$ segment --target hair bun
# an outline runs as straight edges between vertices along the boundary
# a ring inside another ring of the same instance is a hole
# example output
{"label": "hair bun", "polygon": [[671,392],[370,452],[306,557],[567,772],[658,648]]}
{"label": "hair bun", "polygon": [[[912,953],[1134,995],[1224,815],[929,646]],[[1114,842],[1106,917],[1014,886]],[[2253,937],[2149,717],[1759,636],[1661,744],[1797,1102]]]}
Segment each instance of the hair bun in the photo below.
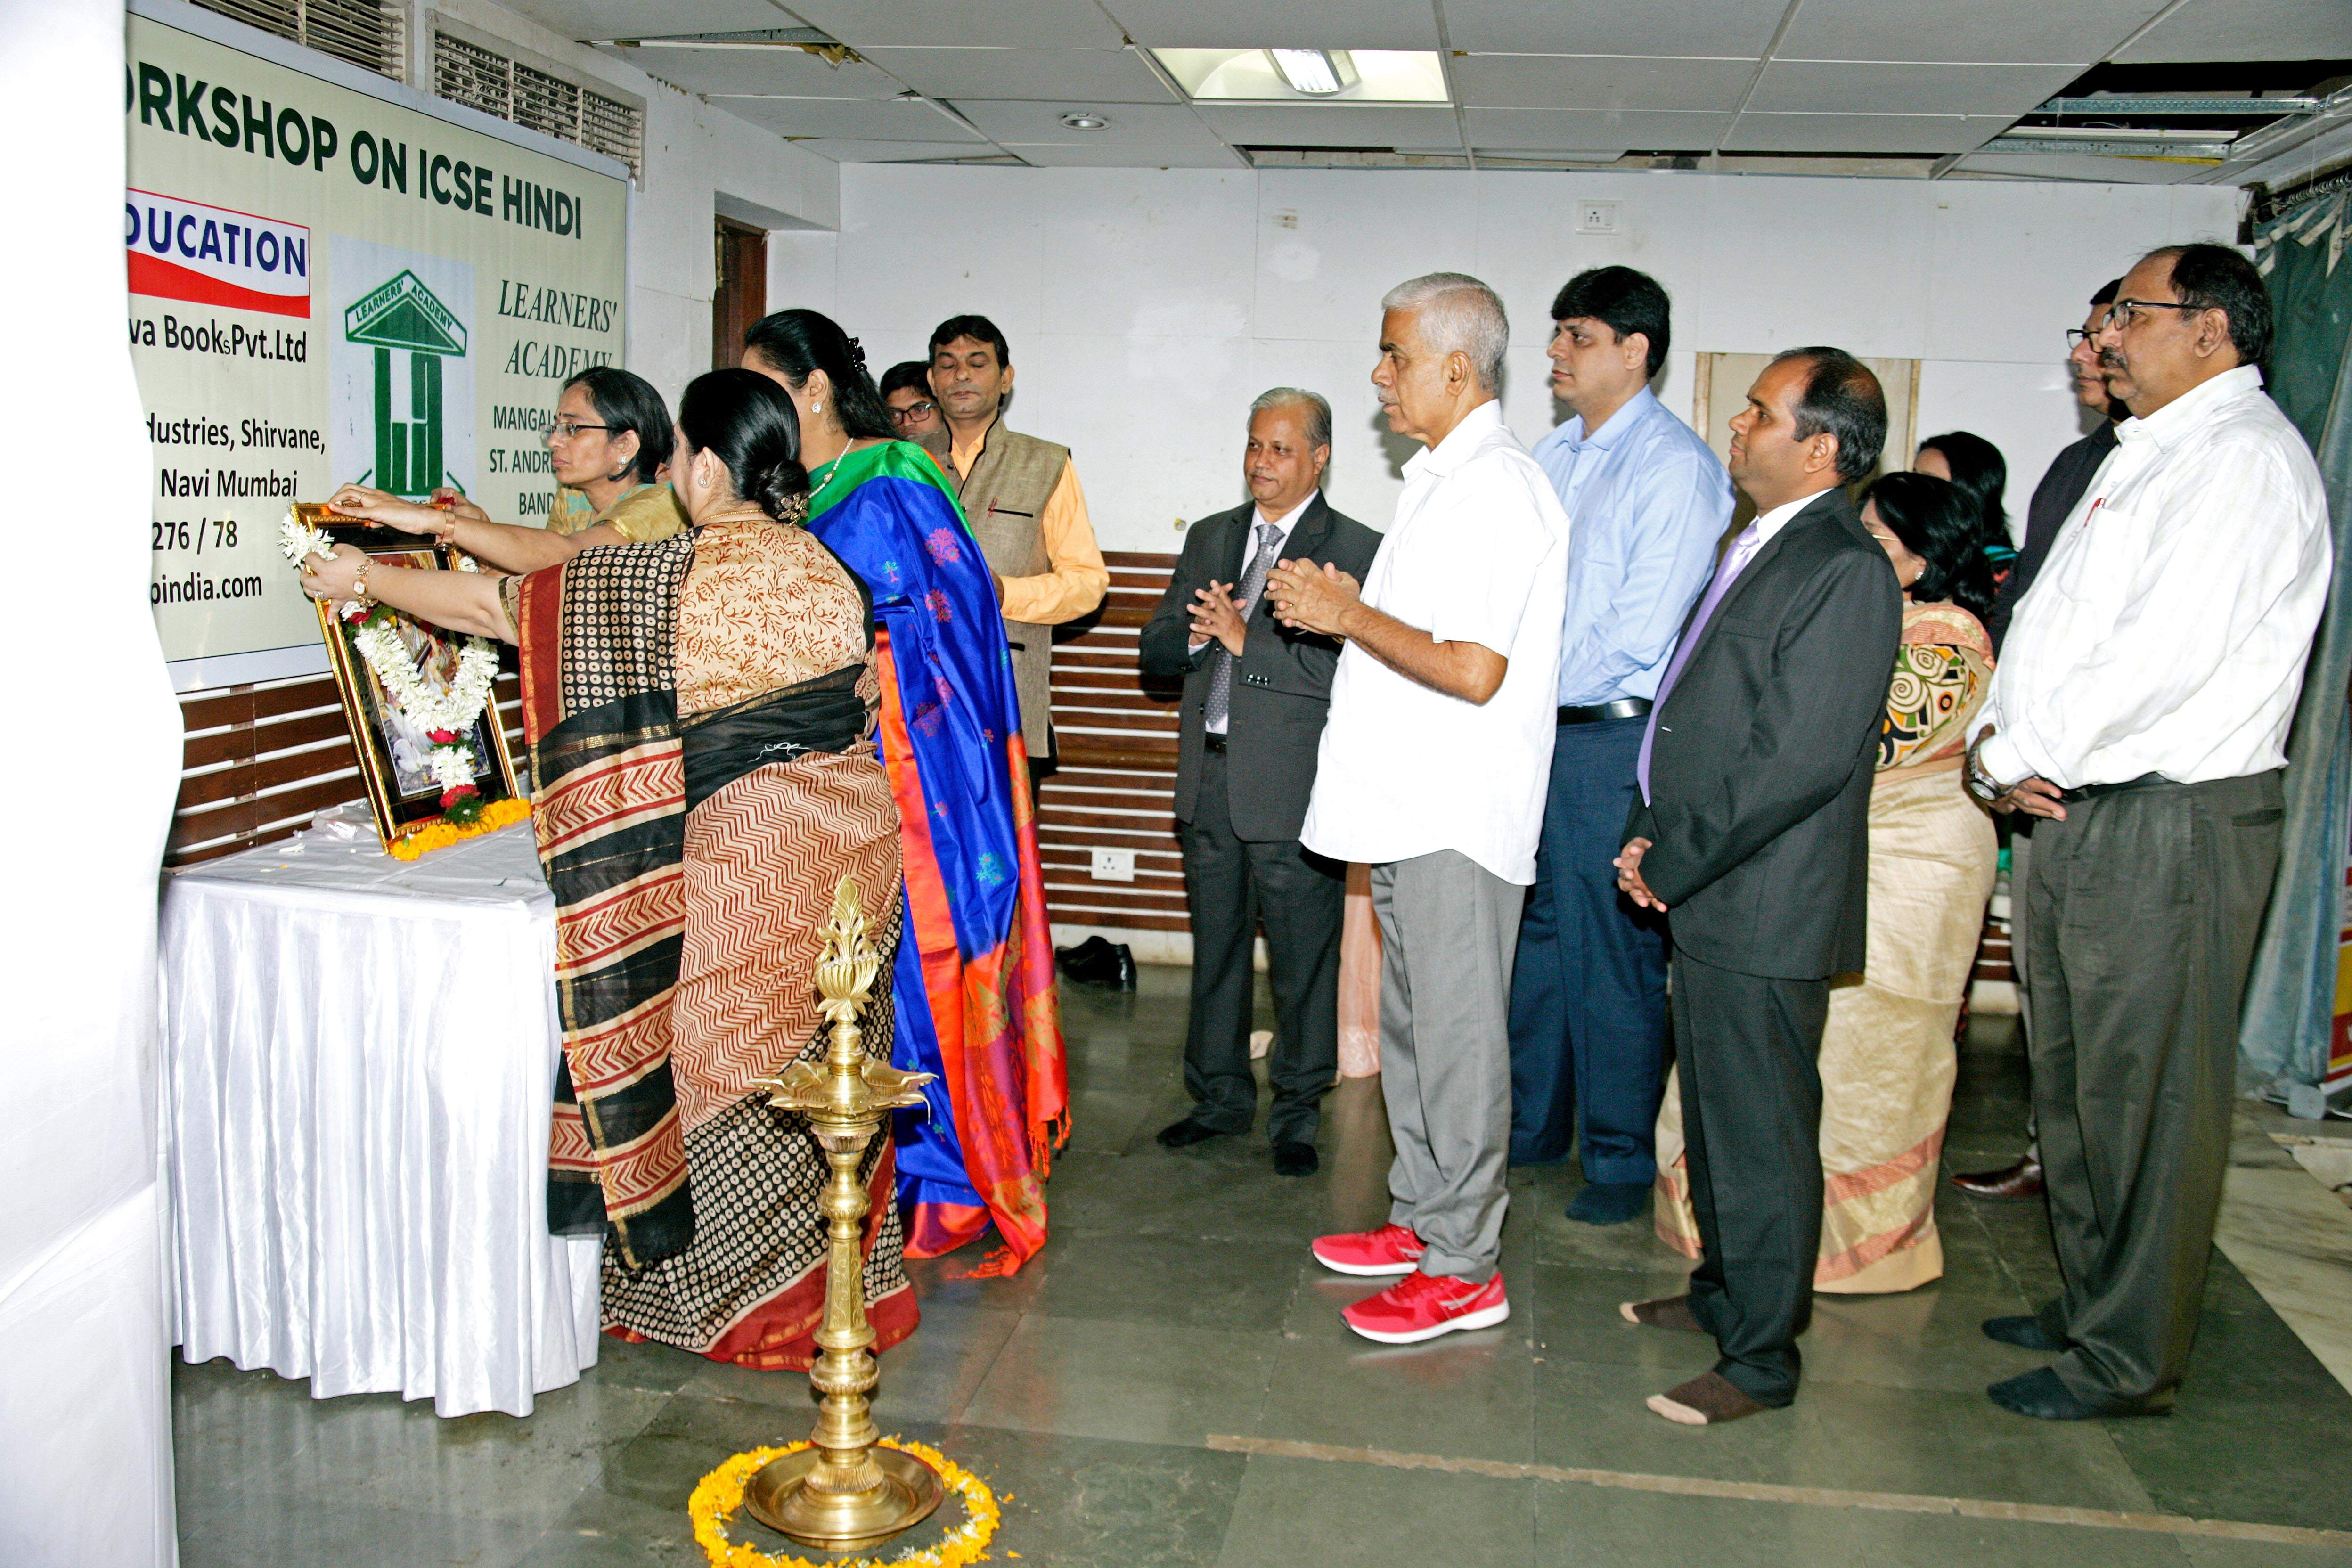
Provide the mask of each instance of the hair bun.
{"label": "hair bun", "polygon": [[751,493],[749,498],[767,515],[779,522],[798,523],[804,520],[808,510],[809,489],[808,475],[802,464],[788,456],[763,467],[751,479]]}

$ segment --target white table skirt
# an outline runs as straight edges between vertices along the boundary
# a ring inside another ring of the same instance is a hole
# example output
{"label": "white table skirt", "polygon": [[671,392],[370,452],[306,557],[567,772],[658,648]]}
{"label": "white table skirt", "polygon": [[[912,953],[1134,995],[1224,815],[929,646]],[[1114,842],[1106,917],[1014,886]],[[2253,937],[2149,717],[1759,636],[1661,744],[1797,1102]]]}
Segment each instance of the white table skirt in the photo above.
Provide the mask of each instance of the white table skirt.
{"label": "white table skirt", "polygon": [[191,1363],[216,1357],[310,1380],[314,1398],[366,1391],[431,1399],[443,1417],[486,1410],[528,1415],[537,1393],[572,1384],[597,1358],[599,1240],[550,1236],[544,1201],[552,1082],[561,1047],[551,974],[555,918],[526,824],[403,863],[383,854],[362,816],[325,814],[310,832],[171,877],[162,918],[164,1164],[170,1192],[177,1340]]}

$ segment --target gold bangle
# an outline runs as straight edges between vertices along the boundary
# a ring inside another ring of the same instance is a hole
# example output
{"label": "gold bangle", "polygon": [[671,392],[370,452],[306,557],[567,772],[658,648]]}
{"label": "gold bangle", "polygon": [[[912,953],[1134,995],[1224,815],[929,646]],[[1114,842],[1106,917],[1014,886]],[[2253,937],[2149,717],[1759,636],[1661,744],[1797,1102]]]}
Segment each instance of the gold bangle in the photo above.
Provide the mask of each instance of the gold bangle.
{"label": "gold bangle", "polygon": [[366,583],[367,574],[373,563],[372,560],[365,560],[355,574],[352,584],[354,602],[368,603],[368,594]]}

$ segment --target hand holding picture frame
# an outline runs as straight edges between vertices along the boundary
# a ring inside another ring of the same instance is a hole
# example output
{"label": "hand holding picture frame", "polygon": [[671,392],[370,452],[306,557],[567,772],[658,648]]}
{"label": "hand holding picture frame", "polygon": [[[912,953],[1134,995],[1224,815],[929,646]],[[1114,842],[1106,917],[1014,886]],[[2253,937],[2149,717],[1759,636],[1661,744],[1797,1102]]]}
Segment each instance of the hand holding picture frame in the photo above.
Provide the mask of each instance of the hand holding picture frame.
{"label": "hand holding picture frame", "polygon": [[[436,730],[427,716],[405,710],[395,689],[439,705],[468,680],[467,667],[488,656],[467,651],[471,639],[382,605],[362,623],[345,619],[340,606],[322,601],[316,608],[375,823],[387,853],[413,852],[427,831],[442,822],[473,824],[487,808],[520,799],[514,764],[492,698],[486,692],[471,717]],[[292,509],[296,524],[316,529],[331,542],[354,544],[373,560],[416,570],[453,569],[457,552],[307,502]],[[372,641],[378,658],[372,664],[363,637]]]}

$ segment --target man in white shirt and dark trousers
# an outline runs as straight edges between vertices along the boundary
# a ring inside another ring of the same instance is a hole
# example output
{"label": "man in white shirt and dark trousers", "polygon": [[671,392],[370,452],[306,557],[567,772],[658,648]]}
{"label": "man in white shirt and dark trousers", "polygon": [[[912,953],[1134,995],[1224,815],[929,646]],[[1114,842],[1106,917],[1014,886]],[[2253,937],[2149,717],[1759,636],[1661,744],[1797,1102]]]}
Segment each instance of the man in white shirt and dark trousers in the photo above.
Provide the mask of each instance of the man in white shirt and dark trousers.
{"label": "man in white shirt and dark trousers", "polygon": [[2026,884],[2034,997],[2032,1087],[2063,1294],[2036,1315],[1989,1320],[1987,1335],[2057,1359],[1987,1391],[2003,1407],[2042,1420],[2157,1414],[2168,1408],[2193,1342],[2230,1141],[2241,995],[2280,850],[2284,742],[2330,576],[2326,502],[2311,453],[2261,386],[2272,317],[2263,280],[2242,256],[2215,244],[2155,250],[2128,273],[2099,336],[2111,386],[2133,412],[2015,614],[1970,760],[1970,785],[1997,807],[2041,816]]}
{"label": "man in white shirt and dark trousers", "polygon": [[1340,1273],[1403,1278],[1342,1313],[1351,1330],[1378,1342],[1408,1343],[1504,1321],[1509,1310],[1498,1263],[1512,1101],[1507,1009],[1524,890],[1532,880],[1552,748],[1570,526],[1547,478],[1503,423],[1496,398],[1509,334],[1503,307],[1490,288],[1465,275],[1438,272],[1399,286],[1382,300],[1381,359],[1372,377],[1391,427],[1424,446],[1408,464],[1394,521],[1361,588],[1343,573],[1287,563],[1272,573],[1268,590],[1285,624],[1344,638],[1302,842],[1332,859],[1368,863],[1383,944],[1381,1072],[1393,1142],[1391,1223],[1373,1232],[1318,1238],[1314,1256]]}

